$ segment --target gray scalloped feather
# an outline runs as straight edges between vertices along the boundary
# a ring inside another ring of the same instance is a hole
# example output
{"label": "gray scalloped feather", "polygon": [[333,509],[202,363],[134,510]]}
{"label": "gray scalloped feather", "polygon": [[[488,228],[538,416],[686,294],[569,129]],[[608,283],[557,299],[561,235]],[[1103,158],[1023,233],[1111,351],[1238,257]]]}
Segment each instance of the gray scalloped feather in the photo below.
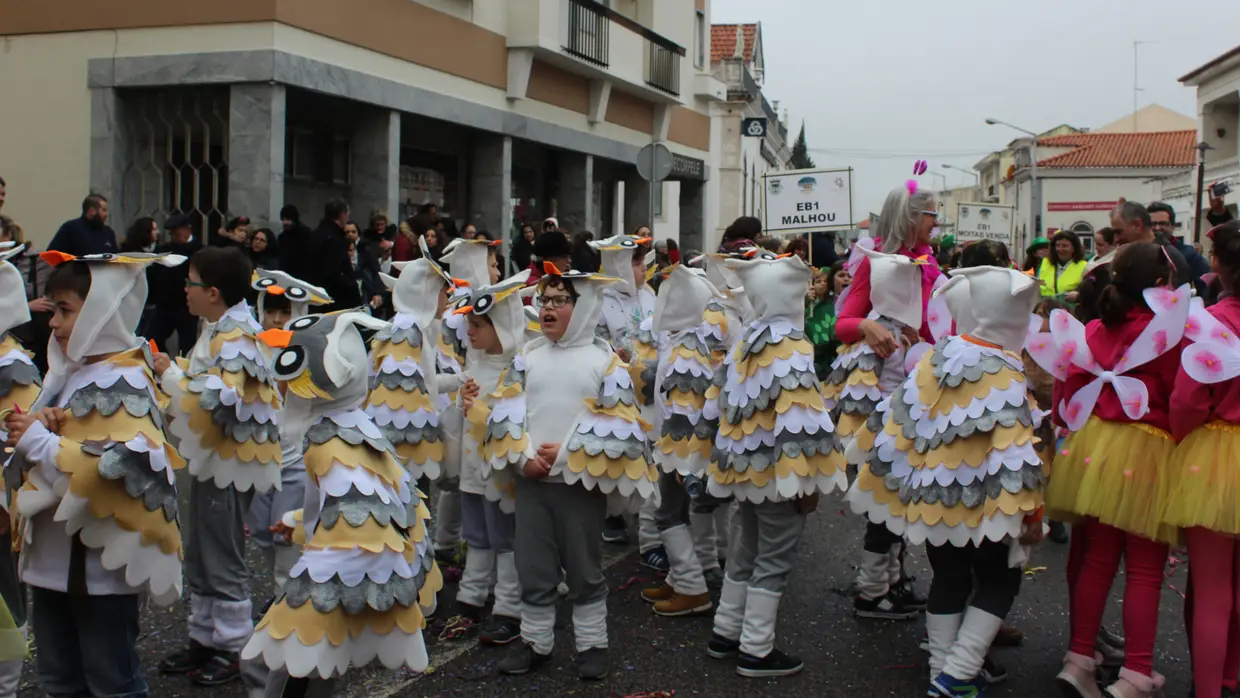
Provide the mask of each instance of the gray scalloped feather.
{"label": "gray scalloped feather", "polygon": [[102,479],[123,482],[127,494],[132,498],[141,498],[146,509],[152,512],[162,509],[164,517],[169,522],[177,521],[179,509],[177,488],[174,483],[170,483],[164,473],[152,470],[150,453],[133,451],[120,444],[114,444],[104,450],[100,456],[97,465],[98,473]]}

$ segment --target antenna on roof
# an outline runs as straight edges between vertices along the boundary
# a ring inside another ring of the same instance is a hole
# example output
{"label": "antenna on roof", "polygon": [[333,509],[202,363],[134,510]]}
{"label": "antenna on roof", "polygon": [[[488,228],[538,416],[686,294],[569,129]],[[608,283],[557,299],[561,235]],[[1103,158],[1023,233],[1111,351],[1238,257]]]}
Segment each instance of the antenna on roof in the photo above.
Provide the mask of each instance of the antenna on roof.
{"label": "antenna on roof", "polygon": [[1138,97],[1140,92],[1143,91],[1139,86],[1138,79],[1138,50],[1140,45],[1154,43],[1153,41],[1133,40],[1134,62],[1133,102],[1133,111],[1132,115],[1133,123],[1133,133],[1139,132],[1138,123]]}

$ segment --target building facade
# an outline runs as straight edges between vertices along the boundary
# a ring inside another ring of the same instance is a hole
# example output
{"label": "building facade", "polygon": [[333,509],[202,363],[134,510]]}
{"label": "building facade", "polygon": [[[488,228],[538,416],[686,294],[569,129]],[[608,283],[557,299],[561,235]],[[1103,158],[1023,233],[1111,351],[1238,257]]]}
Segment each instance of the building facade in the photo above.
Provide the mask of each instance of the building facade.
{"label": "building facade", "polygon": [[[113,228],[139,217],[189,213],[206,237],[231,216],[244,215],[278,229],[278,212],[285,203],[296,204],[311,224],[331,196],[348,200],[359,223],[374,209],[405,218],[425,203],[436,203],[445,215],[499,236],[554,214],[567,229],[606,235],[646,222],[652,191],[668,231],[656,224],[656,235],[699,241],[707,230],[708,186],[713,174],[711,104],[725,95],[709,71],[710,0],[302,0],[225,0],[207,4],[135,0],[61,0],[53,13],[44,4],[0,0],[7,49],[0,53],[0,92],[5,95],[7,128],[0,132],[0,155],[10,196],[6,212],[21,220],[36,242],[45,242],[90,190],[109,196]],[[641,181],[634,165],[640,147],[662,141],[675,155],[670,181],[657,189]]]}
{"label": "building facade", "polygon": [[[713,76],[725,86],[726,101],[711,104],[712,135],[714,139],[710,148],[718,157],[718,176],[708,183],[709,198],[719,204],[709,215],[711,233],[706,241],[707,249],[715,249],[728,225],[739,216],[763,217],[763,174],[772,171],[790,169],[791,153],[786,120],[779,114],[777,101],[772,105],[763,92],[765,71],[760,24],[727,24],[713,26],[711,32],[711,64]],[[765,119],[765,129],[761,136],[746,132],[744,126],[755,119]]]}

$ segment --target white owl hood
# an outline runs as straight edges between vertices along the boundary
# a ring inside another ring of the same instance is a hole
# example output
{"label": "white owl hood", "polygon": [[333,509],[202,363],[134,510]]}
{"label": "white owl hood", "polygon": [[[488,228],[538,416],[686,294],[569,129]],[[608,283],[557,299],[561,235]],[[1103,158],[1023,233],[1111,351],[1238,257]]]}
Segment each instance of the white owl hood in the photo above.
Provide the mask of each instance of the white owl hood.
{"label": "white owl hood", "polygon": [[784,318],[800,331],[804,329],[804,300],[812,275],[808,266],[797,256],[776,255],[767,251],[750,249],[743,258],[727,258],[722,263],[738,277],[746,291],[746,295],[753,312],[752,317],[745,318],[746,322],[753,321],[766,321],[776,318]]}
{"label": "white owl hood", "polygon": [[935,293],[943,296],[953,317],[971,317],[967,333],[978,339],[1002,346],[1006,351],[1019,352],[1025,344],[1030,324],[1030,314],[1040,299],[1039,281],[1023,273],[1009,268],[979,266],[955,270],[947,283]]}
{"label": "white owl hood", "polygon": [[641,246],[649,243],[651,238],[626,235],[619,235],[601,240],[589,242],[590,247],[599,252],[601,261],[601,270],[603,274],[616,278],[619,282],[613,289],[618,292],[630,296],[635,295],[640,287],[639,280],[643,286],[646,279],[635,279],[632,272],[633,254]]}
{"label": "white owl hood", "polygon": [[454,310],[458,314],[470,313],[488,318],[493,325],[502,346],[502,354],[510,356],[526,343],[527,318],[522,300],[522,292],[530,274],[530,269],[524,271],[497,284],[478,288],[471,293],[468,305]]}
{"label": "white owl hood", "polygon": [[259,292],[257,303],[258,323],[263,324],[265,313],[265,301],[269,295],[282,295],[291,303],[291,317],[298,317],[308,314],[310,305],[324,305],[333,303],[331,296],[322,288],[308,283],[281,271],[257,269],[253,272],[251,287]]}
{"label": "white owl hood", "polygon": [[9,261],[20,255],[27,249],[26,245],[10,242],[0,243],[0,336],[29,321],[31,317],[27,303],[25,282],[19,270]]}
{"label": "white owl hood", "polygon": [[888,254],[856,246],[869,260],[871,269],[870,296],[873,312],[879,316],[892,319],[918,331],[922,325],[922,270],[923,263],[901,254]]}
{"label": "white owl hood", "polygon": [[653,329],[656,333],[685,331],[697,329],[702,325],[705,309],[711,300],[724,297],[708,279],[706,272],[676,264],[671,269],[657,297],[653,319]]}
{"label": "white owl hood", "polygon": [[540,279],[538,287],[540,294],[551,279],[560,278],[571,283],[577,296],[572,316],[564,334],[555,344],[562,347],[582,346],[592,343],[595,338],[595,330],[603,309],[603,290],[610,284],[621,283],[620,279],[603,275],[572,270],[562,272],[548,262],[543,264],[547,274]]}
{"label": "white owl hood", "polygon": [[719,253],[701,255],[691,260],[691,264],[701,264],[705,271],[708,279],[723,296],[720,303],[740,321],[747,321],[753,317],[753,309],[746,296],[746,291],[740,278],[735,272],[724,264],[724,260],[734,255]]}
{"label": "white owl hood", "polygon": [[440,261],[448,265],[453,276],[465,280],[471,289],[477,289],[490,285],[490,272],[489,257],[492,251],[503,243],[499,241],[471,240],[456,238],[446,246]]}

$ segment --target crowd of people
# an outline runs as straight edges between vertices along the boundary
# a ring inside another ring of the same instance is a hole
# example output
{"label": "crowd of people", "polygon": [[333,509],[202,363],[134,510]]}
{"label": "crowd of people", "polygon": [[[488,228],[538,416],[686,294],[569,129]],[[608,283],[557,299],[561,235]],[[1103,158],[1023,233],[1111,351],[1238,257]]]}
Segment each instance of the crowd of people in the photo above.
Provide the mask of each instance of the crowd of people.
{"label": "crowd of people", "polygon": [[[1089,259],[1073,233],[1035,240],[1021,269],[1002,243],[939,240],[934,194],[910,180],[889,193],[873,231],[839,258],[829,236],[771,239],[753,217],[734,220],[716,252],[682,254],[674,241],[653,242],[648,226],[600,240],[564,231],[554,217],[521,230],[506,261],[491,236],[469,225],[458,232],[431,206],[395,228],[381,212],[359,228],[344,201],[330,201],[314,230],[286,206],[279,235],[234,217],[203,246],[187,216],[136,220],[118,245],[104,196],[91,195],[41,254],[31,254],[16,223],[0,215],[0,397],[9,458],[4,471],[13,544],[0,549],[0,696],[15,693],[29,630],[36,637],[38,683],[51,696],[149,695],[137,646],[143,600],[172,605],[188,590],[188,638],[158,669],[206,688],[242,680],[254,696],[329,696],[343,674],[369,664],[426,670],[426,622],[506,650],[497,671],[515,676],[538,670],[554,653],[557,599],[568,597],[577,675],[596,682],[610,673],[607,595],[599,548],[636,535],[642,563],[667,575],[640,594],[660,618],[713,614],[703,653],[749,679],[792,676],[805,662],[777,648],[777,616],[804,529],[821,496],[838,492],[865,521],[852,604],[858,617],[893,621],[925,616],[926,696],[975,698],[1008,675],[987,653],[1020,634],[1004,620],[1019,592],[1024,564],[1045,535],[1069,543],[1069,645],[1056,684],[1066,697],[1145,698],[1164,687],[1153,661],[1163,571],[1172,546],[1186,545],[1192,571],[1186,606],[1196,697],[1235,696],[1240,665],[1240,463],[1231,459],[1240,425],[1234,394],[1240,354],[1240,223],[1212,201],[1211,259],[1174,237],[1174,210],[1121,200]],[[1122,637],[1106,630],[1101,619],[1120,563],[1125,565]],[[905,572],[905,557],[923,546],[934,575],[924,598]],[[269,574],[280,590],[273,599],[252,599],[249,578]],[[461,568],[455,599],[442,598],[445,567]],[[247,540],[263,549],[261,571],[246,563]]]}

